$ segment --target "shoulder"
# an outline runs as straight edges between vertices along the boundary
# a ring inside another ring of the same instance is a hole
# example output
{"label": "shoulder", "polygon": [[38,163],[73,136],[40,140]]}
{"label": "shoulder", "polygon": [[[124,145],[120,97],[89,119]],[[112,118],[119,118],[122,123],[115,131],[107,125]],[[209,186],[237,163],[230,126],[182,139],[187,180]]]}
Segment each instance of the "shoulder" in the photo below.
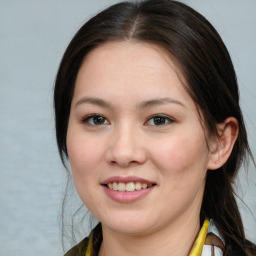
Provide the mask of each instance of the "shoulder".
{"label": "shoulder", "polygon": [[68,251],[64,256],[82,256],[86,255],[86,253],[89,245],[89,250],[91,251],[90,255],[94,256],[98,255],[99,250],[102,242],[102,230],[100,222],[92,231],[89,237],[84,238],[83,240]]}
{"label": "shoulder", "polygon": [[85,238],[79,243],[68,251],[64,256],[78,256],[85,255],[88,245],[89,238],[87,237]]}

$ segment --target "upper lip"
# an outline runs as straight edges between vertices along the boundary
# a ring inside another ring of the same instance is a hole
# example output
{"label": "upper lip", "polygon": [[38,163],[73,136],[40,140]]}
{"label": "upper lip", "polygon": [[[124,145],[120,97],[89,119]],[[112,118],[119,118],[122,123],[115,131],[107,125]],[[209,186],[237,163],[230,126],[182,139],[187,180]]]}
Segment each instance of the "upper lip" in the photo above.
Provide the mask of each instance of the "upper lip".
{"label": "upper lip", "polygon": [[114,177],[110,177],[105,180],[101,183],[103,185],[115,182],[121,182],[125,183],[132,182],[136,183],[134,182],[146,183],[148,185],[155,184],[157,183],[140,177],[132,176],[123,177],[119,176],[112,176]]}

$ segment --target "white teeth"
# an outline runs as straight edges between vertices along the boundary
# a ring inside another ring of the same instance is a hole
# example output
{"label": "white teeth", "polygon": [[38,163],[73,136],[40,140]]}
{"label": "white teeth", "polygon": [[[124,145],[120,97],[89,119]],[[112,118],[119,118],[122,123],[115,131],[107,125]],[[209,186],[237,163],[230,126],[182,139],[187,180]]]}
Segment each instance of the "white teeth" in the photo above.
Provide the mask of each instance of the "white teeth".
{"label": "white teeth", "polygon": [[131,182],[126,183],[120,182],[115,182],[111,183],[108,183],[107,186],[109,189],[117,191],[123,191],[132,192],[136,190],[139,190],[149,188],[153,186],[153,184],[149,184],[149,185],[145,183],[135,182],[137,183]]}
{"label": "white teeth", "polygon": [[117,191],[118,189],[118,187],[117,182],[114,182],[113,185],[113,190]]}
{"label": "white teeth", "polygon": [[132,192],[135,191],[135,186],[134,182],[130,182],[126,184],[126,191]]}
{"label": "white teeth", "polygon": [[147,184],[145,183],[143,183],[142,186],[143,189],[146,189],[147,188]]}
{"label": "white teeth", "polygon": [[126,186],[125,183],[120,182],[119,184],[118,182],[118,191],[125,191],[126,190]]}
{"label": "white teeth", "polygon": [[142,187],[140,182],[136,182],[136,185],[135,186],[136,190],[140,190],[141,188]]}

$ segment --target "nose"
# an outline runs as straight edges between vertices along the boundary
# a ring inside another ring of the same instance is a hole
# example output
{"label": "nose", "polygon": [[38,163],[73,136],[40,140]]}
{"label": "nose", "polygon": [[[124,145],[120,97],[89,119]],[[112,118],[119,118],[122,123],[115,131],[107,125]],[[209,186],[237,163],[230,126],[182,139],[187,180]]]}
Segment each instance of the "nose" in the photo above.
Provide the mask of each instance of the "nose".
{"label": "nose", "polygon": [[117,165],[121,167],[128,167],[132,165],[139,165],[143,164],[146,160],[146,154],[143,143],[143,139],[140,133],[135,129],[137,128],[131,127],[126,126],[119,129],[113,130],[112,137],[111,135],[109,146],[106,153],[106,159],[108,163],[113,165]]}

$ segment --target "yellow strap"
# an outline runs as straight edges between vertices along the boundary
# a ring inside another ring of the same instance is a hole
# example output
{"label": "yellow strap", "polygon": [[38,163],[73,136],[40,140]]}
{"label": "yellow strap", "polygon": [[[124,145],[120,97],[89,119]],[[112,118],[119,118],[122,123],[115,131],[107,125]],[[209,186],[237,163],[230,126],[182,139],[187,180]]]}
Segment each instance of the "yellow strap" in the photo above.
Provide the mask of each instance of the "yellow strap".
{"label": "yellow strap", "polygon": [[203,247],[206,237],[209,225],[209,220],[207,219],[206,218],[201,229],[198,236],[190,253],[189,256],[201,256]]}
{"label": "yellow strap", "polygon": [[94,232],[91,232],[91,236],[90,234],[88,245],[85,256],[91,256],[92,247],[93,233]]}

